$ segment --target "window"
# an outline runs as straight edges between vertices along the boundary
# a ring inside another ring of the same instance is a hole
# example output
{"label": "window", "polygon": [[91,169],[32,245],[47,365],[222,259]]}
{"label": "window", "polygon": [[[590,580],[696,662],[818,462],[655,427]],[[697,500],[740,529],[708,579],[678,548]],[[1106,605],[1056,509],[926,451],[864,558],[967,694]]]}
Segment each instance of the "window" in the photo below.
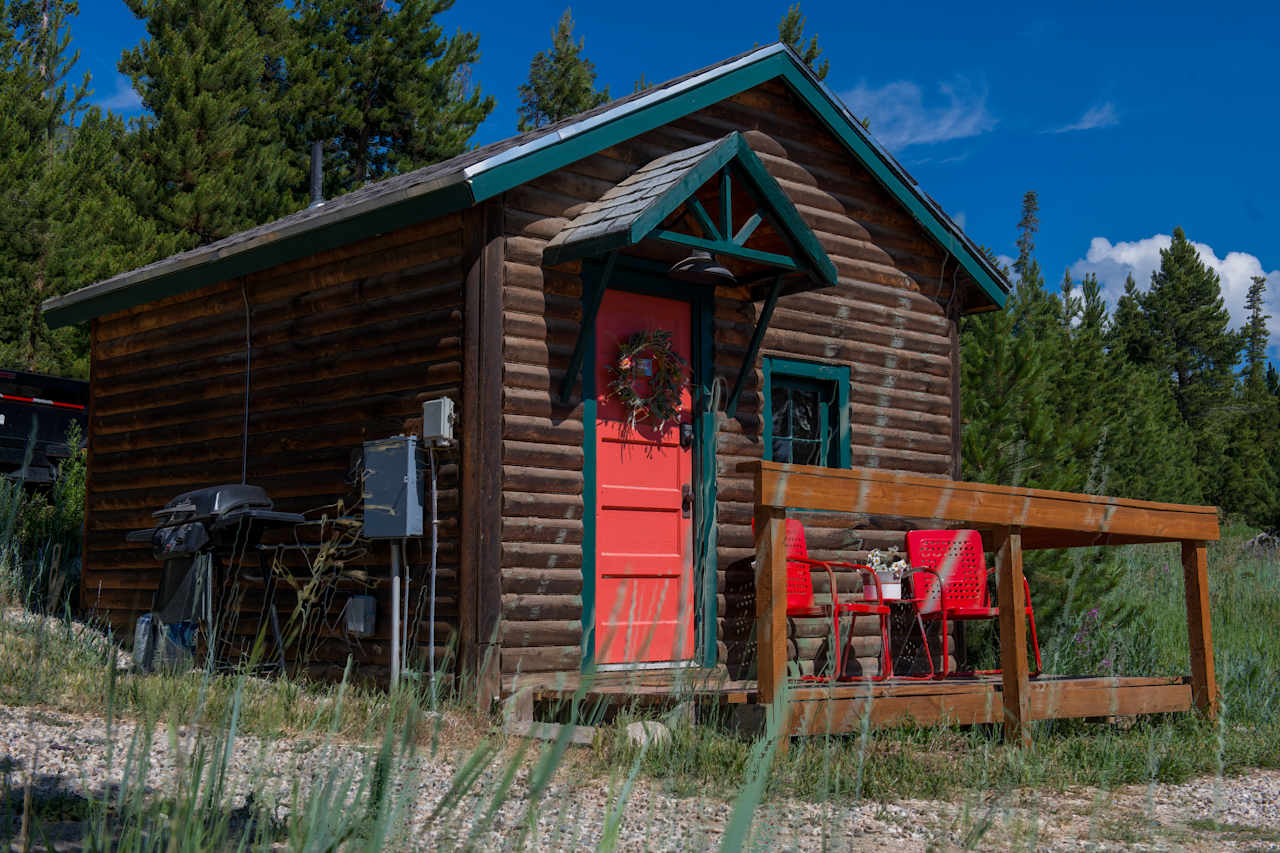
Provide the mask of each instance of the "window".
{"label": "window", "polygon": [[767,356],[764,360],[764,390],[765,402],[764,425],[765,460],[848,469],[851,455],[848,408],[850,374],[848,366],[817,364]]}

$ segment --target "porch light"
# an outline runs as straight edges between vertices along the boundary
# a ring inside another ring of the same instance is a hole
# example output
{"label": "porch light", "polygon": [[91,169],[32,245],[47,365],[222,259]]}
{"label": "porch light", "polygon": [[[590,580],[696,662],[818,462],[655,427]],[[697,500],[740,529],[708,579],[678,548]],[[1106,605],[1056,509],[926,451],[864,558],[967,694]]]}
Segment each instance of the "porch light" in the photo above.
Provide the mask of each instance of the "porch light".
{"label": "porch light", "polygon": [[730,270],[719,264],[711,252],[704,249],[694,249],[688,257],[673,264],[667,273],[673,278],[696,284],[719,285],[733,285],[738,282]]}

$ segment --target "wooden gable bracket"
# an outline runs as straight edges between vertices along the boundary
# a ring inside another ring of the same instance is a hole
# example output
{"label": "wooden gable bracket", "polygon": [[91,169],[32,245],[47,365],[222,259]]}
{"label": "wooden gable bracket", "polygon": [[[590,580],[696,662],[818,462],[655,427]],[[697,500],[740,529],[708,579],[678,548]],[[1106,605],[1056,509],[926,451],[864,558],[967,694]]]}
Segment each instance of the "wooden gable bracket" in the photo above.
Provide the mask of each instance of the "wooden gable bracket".
{"label": "wooden gable bracket", "polygon": [[[770,268],[766,302],[730,399],[733,412],[781,291],[784,277],[795,282],[788,290],[813,289],[837,284],[838,271],[807,224],[739,132],[733,132],[722,138],[660,157],[636,171],[585,208],[550,241],[543,252],[544,265],[554,265],[606,254],[603,276],[589,288],[585,277],[583,287],[583,317],[568,370],[561,383],[559,401],[567,404],[582,367],[587,343],[618,251],[649,238],[732,257]],[[745,245],[765,221],[785,240],[790,255],[756,249]],[[734,182],[744,188],[757,207],[736,230],[732,219]],[[719,223],[694,193],[719,175]],[[689,234],[663,226],[683,207],[701,234]]]}
{"label": "wooden gable bracket", "polygon": [[738,402],[745,384],[748,373],[754,369],[755,360],[781,291],[784,277],[780,275],[775,278],[761,311],[738,373],[735,383],[726,405],[726,414],[731,419],[736,416]]}

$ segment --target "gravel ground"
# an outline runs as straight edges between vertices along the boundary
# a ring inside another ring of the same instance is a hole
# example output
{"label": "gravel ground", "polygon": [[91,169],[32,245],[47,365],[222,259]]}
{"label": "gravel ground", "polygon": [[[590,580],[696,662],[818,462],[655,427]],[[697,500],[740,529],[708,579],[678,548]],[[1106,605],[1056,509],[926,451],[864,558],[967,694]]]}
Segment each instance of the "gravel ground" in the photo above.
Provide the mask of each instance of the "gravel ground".
{"label": "gravel ground", "polygon": [[[975,797],[957,802],[908,801],[892,804],[770,801],[758,810],[750,846],[757,849],[940,850],[965,847],[1052,850],[1280,850],[1280,772],[1255,771],[1232,779],[1205,778],[1181,785],[1132,786],[1110,791],[1083,789],[1062,793],[1020,792],[1001,798]],[[40,710],[0,706],[0,774],[11,791],[25,785],[34,753],[37,764],[32,793],[38,802],[78,796],[99,796],[118,785],[136,730],[131,723],[118,724],[109,741],[104,720]],[[332,771],[338,779],[361,779],[373,748],[300,737],[269,741],[244,736],[236,741],[228,789],[241,792],[227,808],[242,807],[247,792],[283,821],[302,790]],[[467,840],[501,781],[504,755],[493,761],[476,786],[478,794],[464,799],[445,820],[429,817],[446,793],[460,762],[442,753],[434,758],[420,754],[404,766],[398,782],[410,811],[404,836],[396,849],[449,849]],[[645,782],[636,782],[619,827],[619,850],[698,850],[718,847],[734,804],[707,796],[677,797]],[[533,850],[595,849],[625,779],[591,778],[571,754],[544,793],[531,840]],[[517,775],[510,795],[488,830],[471,839],[477,849],[506,849],[525,824],[531,759]],[[179,729],[173,739],[161,728],[149,749],[148,785],[156,794],[172,790],[177,767],[193,746],[191,733]],[[62,840],[57,849],[75,850],[79,824],[68,821],[47,829]],[[440,720],[442,743],[457,742],[460,734],[446,718]],[[106,764],[109,742],[114,761]]]}

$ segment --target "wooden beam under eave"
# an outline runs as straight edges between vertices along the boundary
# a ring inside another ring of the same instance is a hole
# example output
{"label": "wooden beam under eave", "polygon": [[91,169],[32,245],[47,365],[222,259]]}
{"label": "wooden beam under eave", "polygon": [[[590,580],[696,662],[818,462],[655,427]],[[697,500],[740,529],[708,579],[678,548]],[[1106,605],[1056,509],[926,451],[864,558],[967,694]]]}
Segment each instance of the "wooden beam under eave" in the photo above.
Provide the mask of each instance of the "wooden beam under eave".
{"label": "wooden beam under eave", "polygon": [[1214,507],[1180,505],[957,481],[914,474],[859,468],[841,470],[759,461],[739,463],[738,471],[759,472],[760,502],[767,506],[912,518],[930,518],[982,528],[1008,526],[1018,527],[1029,537],[1044,531],[1072,531],[1116,537],[1142,537],[1145,541],[1215,540],[1220,538],[1217,511]]}

